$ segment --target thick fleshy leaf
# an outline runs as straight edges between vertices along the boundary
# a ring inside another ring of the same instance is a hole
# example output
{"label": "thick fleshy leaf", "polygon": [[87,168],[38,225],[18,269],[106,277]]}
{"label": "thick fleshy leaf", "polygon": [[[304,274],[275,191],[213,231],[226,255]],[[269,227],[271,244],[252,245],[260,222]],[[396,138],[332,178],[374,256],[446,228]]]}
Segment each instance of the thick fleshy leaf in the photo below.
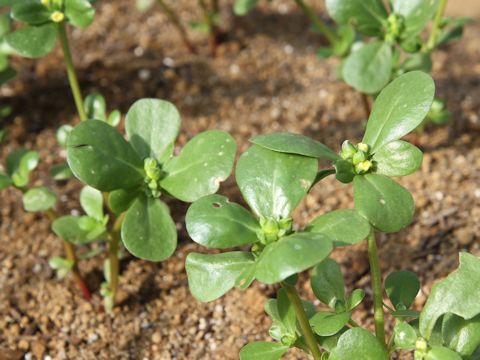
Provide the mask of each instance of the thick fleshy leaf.
{"label": "thick fleshy leaf", "polygon": [[185,145],[179,156],[174,157],[165,164],[164,169],[167,174],[166,178],[162,179],[160,183],[161,187],[166,190],[169,194],[180,200],[187,202],[191,202],[195,201],[201,197],[215,193],[218,189],[221,182],[228,178],[232,170],[236,149],[236,145],[234,140],[227,132],[216,130],[210,130],[202,133],[196,136]]}
{"label": "thick fleshy leaf", "polygon": [[411,223],[415,209],[413,198],[409,191],[394,181],[385,176],[377,174],[365,174],[367,175],[356,176],[353,183],[355,207],[357,211],[367,219],[376,228],[383,232],[389,233],[396,232],[407,226]]}
{"label": "thick fleshy leaf", "polygon": [[130,108],[126,116],[126,129],[130,142],[142,159],[149,157],[153,158],[160,162],[167,151],[170,156],[173,149],[171,146],[176,140],[180,127],[180,114],[174,105],[167,101],[156,99],[142,99],[135,102]]}
{"label": "thick fleshy leaf", "polygon": [[381,35],[383,25],[387,18],[387,12],[381,0],[364,0],[360,1],[356,0],[326,0],[326,6],[329,14],[338,24],[345,24],[349,23],[353,24],[357,30],[366,35]]}
{"label": "thick fleshy leaf", "polygon": [[331,336],[337,334],[349,321],[351,316],[350,312],[337,313],[325,312],[317,312],[309,321],[315,333],[320,336]]}
{"label": "thick fleshy leaf", "polygon": [[314,219],[307,227],[307,231],[321,233],[328,236],[334,242],[334,246],[338,246],[351,245],[363,240],[367,237],[370,231],[370,225],[367,220],[363,217],[354,209],[340,209],[320,216]]}
{"label": "thick fleshy leaf", "polygon": [[29,176],[30,172],[36,168],[39,161],[39,157],[38,153],[34,151],[30,151],[26,149],[19,149],[15,150],[8,154],[6,161],[8,175],[10,176],[12,181],[15,186],[20,188],[24,187],[28,184]]}
{"label": "thick fleshy leaf", "polygon": [[177,243],[177,233],[175,224],[171,217],[168,206],[158,199],[148,198],[144,195],[140,195],[127,211],[122,227],[121,234],[122,240],[125,246],[130,253],[139,258],[151,261],[163,261],[172,255],[175,250]]}
{"label": "thick fleshy leaf", "polygon": [[340,159],[334,163],[335,173],[336,179],[341,182],[347,184],[353,181],[353,180],[355,176],[354,167],[351,162],[346,160]]}
{"label": "thick fleshy leaf", "polygon": [[84,28],[88,27],[93,21],[95,13],[94,9],[88,0],[65,0],[64,7],[65,5],[65,13],[69,21],[72,25],[77,27]]}
{"label": "thick fleshy leaf", "polygon": [[85,98],[84,103],[84,108],[88,119],[95,120],[99,120],[106,121],[106,102],[104,97],[99,93],[91,93]]}
{"label": "thick fleshy leaf", "polygon": [[211,254],[189,253],[186,259],[186,268],[190,290],[193,296],[202,302],[206,302],[214,300],[220,297],[234,287],[238,279],[247,268],[255,267],[255,262],[251,253],[247,252],[228,252],[219,254]]}
{"label": "thick fleshy leaf", "polygon": [[125,211],[129,210],[128,209],[134,201],[141,193],[138,189],[128,189],[130,190],[118,189],[120,190],[115,190],[109,193],[108,202],[109,206],[113,213],[118,215]]}
{"label": "thick fleshy leaf", "polygon": [[377,173],[392,177],[403,176],[409,175],[419,169],[422,163],[423,155],[421,150],[407,142],[399,140],[397,140],[384,145],[377,150],[372,159],[373,159],[375,166],[375,173]]}
{"label": "thick fleshy leaf", "polygon": [[8,187],[13,184],[12,179],[8,175],[1,172],[0,173],[0,190],[2,190]]}
{"label": "thick fleshy leaf", "polygon": [[278,314],[281,322],[284,326],[287,332],[288,332],[294,335],[297,327],[297,321],[296,317],[295,310],[286,293],[284,289],[279,289],[277,293],[277,304]]}
{"label": "thick fleshy leaf", "polygon": [[445,347],[437,346],[435,346],[430,349],[425,358],[425,360],[462,360],[462,357],[458,354],[452,350],[449,349]]}
{"label": "thick fleshy leaf", "polygon": [[65,125],[60,126],[57,131],[56,134],[56,139],[58,143],[62,148],[66,148],[67,144],[67,139],[69,134],[73,129],[72,125],[67,124],[63,124]]}
{"label": "thick fleshy leaf", "polygon": [[360,304],[363,300],[365,296],[365,291],[362,289],[355,289],[347,300],[347,308],[348,310],[352,310]]}
{"label": "thick fleshy leaf", "polygon": [[480,314],[480,303],[478,300],[480,297],[480,259],[473,255],[466,253],[460,253],[460,263],[459,268],[434,286],[421,313],[419,331],[427,339],[429,339],[438,319],[445,314],[450,313],[457,315],[467,320],[471,319]]}
{"label": "thick fleshy leaf", "polygon": [[278,132],[265,135],[254,136],[250,141],[255,144],[274,151],[300,155],[321,159],[325,159],[334,161],[340,158],[339,155],[323,144],[309,137],[300,134],[285,132]]}
{"label": "thick fleshy leaf", "polygon": [[277,283],[293,275],[303,271],[311,267],[320,262],[328,256],[332,249],[332,243],[330,239],[323,234],[313,233],[296,233],[285,237],[267,246],[260,255],[255,272],[255,277],[260,281],[264,283],[271,284]]}
{"label": "thick fleshy leaf", "polygon": [[419,34],[433,16],[438,6],[438,0],[411,0],[407,1],[403,0],[392,0],[391,3],[394,14],[402,15],[405,19],[405,31],[401,34],[403,38],[409,38]]}
{"label": "thick fleshy leaf", "polygon": [[413,310],[407,309],[405,310],[399,310],[391,311],[390,313],[393,317],[401,319],[411,318],[416,319],[420,316],[420,312]]}
{"label": "thick fleshy leaf", "polygon": [[26,23],[30,25],[41,25],[46,23],[50,21],[50,12],[47,7],[43,5],[40,1],[36,0],[16,0],[12,3],[11,12],[11,17],[15,20]]}
{"label": "thick fleshy leaf", "polygon": [[434,97],[435,86],[430,75],[419,71],[414,71],[405,74],[395,79],[381,91],[374,104],[367,125],[364,137],[362,142],[371,146],[371,152],[374,153],[382,146],[402,137],[418,127],[428,113]]}
{"label": "thick fleshy leaf", "polygon": [[45,187],[36,187],[28,190],[23,196],[23,205],[25,210],[31,212],[44,211],[50,209],[55,205],[57,197],[52,191]]}
{"label": "thick fleshy leaf", "polygon": [[356,327],[345,332],[339,339],[336,348],[331,353],[329,360],[362,359],[388,360],[388,358],[386,350],[376,338],[376,337],[366,330]]}
{"label": "thick fleshy leaf", "polygon": [[290,348],[280,343],[262,342],[254,342],[248,344],[241,349],[240,354],[240,360],[277,360],[281,358]]}
{"label": "thick fleshy leaf", "polygon": [[475,351],[480,345],[480,314],[471,319],[466,320],[456,315],[450,314],[446,314],[442,323],[442,335],[445,345],[458,353],[464,358],[469,359]]}
{"label": "thick fleshy leaf", "polygon": [[62,163],[64,164],[59,164],[52,166],[50,173],[53,179],[59,181],[66,180],[71,178],[74,176],[70,168],[67,163]]}
{"label": "thick fleshy leaf", "polygon": [[385,280],[385,290],[395,309],[404,310],[409,308],[418,294],[420,287],[420,283],[418,277],[413,272],[405,270],[401,270],[389,274]]}
{"label": "thick fleshy leaf", "polygon": [[342,75],[344,80],[358,91],[369,94],[376,94],[386,86],[390,80],[392,75],[392,52],[391,45],[382,41],[375,41],[364,45],[354,51],[346,58],[342,68]]}
{"label": "thick fleshy leaf", "polygon": [[[52,229],[56,235],[65,240],[74,244],[81,245],[86,244],[95,240],[104,233],[105,229],[100,223],[96,222],[93,227],[89,227],[85,226],[85,221],[88,217],[85,216],[81,217],[67,215],[69,216],[64,216],[57,219],[52,223]],[[93,220],[92,218],[88,218]]]}
{"label": "thick fleshy leaf", "polygon": [[244,198],[254,212],[259,216],[275,218],[288,218],[292,212],[309,190],[316,176],[318,167],[316,159],[304,156],[274,152],[254,144],[239,159],[236,170],[236,179]]}
{"label": "thick fleshy leaf", "polygon": [[323,303],[334,309],[336,304],[339,300],[342,304],[345,300],[345,288],[343,276],[340,267],[336,261],[330,258],[326,258],[314,268],[311,278],[311,287],[316,297]]}
{"label": "thick fleshy leaf", "polygon": [[118,189],[129,189],[143,183],[143,164],[141,160],[129,143],[113,128],[105,122],[96,120],[83,121],[73,129],[68,138],[67,143],[67,159],[70,167],[77,178],[89,185],[99,190],[108,192]]}
{"label": "thick fleshy leaf", "polygon": [[186,216],[186,227],[190,237],[196,242],[209,248],[216,248],[221,249],[244,245],[253,243],[257,241],[257,232],[261,230],[258,221],[247,210],[238,204],[229,202],[226,197],[219,195],[211,195],[202,198],[193,203],[188,210]]}
{"label": "thick fleshy leaf", "polygon": [[417,334],[415,328],[406,322],[396,322],[394,329],[394,344],[396,348],[412,350],[415,349],[415,343],[417,339]]}
{"label": "thick fleshy leaf", "polygon": [[245,15],[257,5],[258,0],[236,0],[234,4],[233,10],[236,16],[243,16]]}
{"label": "thick fleshy leaf", "polygon": [[121,114],[119,110],[113,110],[108,116],[106,120],[106,121],[110,126],[114,127],[118,126],[121,120]]}
{"label": "thick fleshy leaf", "polygon": [[41,26],[27,26],[19,29],[7,35],[5,39],[8,45],[21,56],[29,58],[39,58],[44,56],[51,52],[55,45],[56,37],[56,33],[55,24],[49,23]]}
{"label": "thick fleshy leaf", "polygon": [[80,193],[80,203],[82,207],[86,214],[95,219],[101,222],[104,216],[103,209],[103,196],[101,192],[89,186],[85,186]]}

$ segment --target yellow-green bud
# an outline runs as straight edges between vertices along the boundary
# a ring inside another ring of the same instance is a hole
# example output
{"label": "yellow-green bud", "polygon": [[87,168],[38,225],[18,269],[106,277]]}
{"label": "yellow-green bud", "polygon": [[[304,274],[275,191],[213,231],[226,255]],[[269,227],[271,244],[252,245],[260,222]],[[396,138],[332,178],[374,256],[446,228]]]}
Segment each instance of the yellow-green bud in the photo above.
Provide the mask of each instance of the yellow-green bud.
{"label": "yellow-green bud", "polygon": [[363,162],[367,160],[367,156],[364,151],[359,151],[353,156],[352,161],[352,162],[355,166],[356,165]]}
{"label": "yellow-green bud", "polygon": [[62,22],[65,18],[65,16],[62,12],[58,11],[54,11],[51,15],[50,17],[53,22],[58,23]]}
{"label": "yellow-green bud", "polygon": [[346,159],[351,159],[357,151],[357,149],[349,140],[345,140],[342,145],[341,156],[343,159],[348,160]]}
{"label": "yellow-green bud", "polygon": [[359,150],[363,152],[368,153],[369,151],[369,145],[364,143],[358,143],[357,146],[358,150]]}
{"label": "yellow-green bud", "polygon": [[372,163],[370,160],[366,160],[362,162],[356,165],[355,164],[355,169],[358,174],[362,174],[365,173],[370,170],[373,164]]}
{"label": "yellow-green bud", "polygon": [[427,350],[428,349],[428,345],[426,341],[422,338],[421,338],[417,340],[415,344],[415,347],[417,351],[422,351],[422,352]]}
{"label": "yellow-green bud", "polygon": [[50,0],[41,0],[41,3],[45,6],[49,6],[50,4]]}

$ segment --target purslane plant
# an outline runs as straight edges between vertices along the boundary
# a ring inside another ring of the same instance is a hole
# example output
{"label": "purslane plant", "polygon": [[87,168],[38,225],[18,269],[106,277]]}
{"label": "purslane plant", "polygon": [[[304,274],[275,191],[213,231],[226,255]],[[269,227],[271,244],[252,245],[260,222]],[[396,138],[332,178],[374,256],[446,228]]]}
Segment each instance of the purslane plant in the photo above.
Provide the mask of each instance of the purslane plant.
{"label": "purslane plant", "polygon": [[[214,300],[234,287],[244,289],[256,279],[267,284],[282,284],[275,300],[269,300],[264,309],[272,320],[270,336],[278,342],[254,342],[244,347],[240,353],[240,359],[278,359],[292,347],[300,348],[317,359],[387,359],[398,349],[414,350],[416,359],[467,359],[480,345],[480,338],[476,333],[480,309],[470,304],[479,291],[471,280],[480,269],[480,260],[469,254],[461,255],[461,266],[457,272],[435,286],[418,320],[419,313],[410,309],[419,290],[419,282],[415,275],[407,271],[394,272],[385,279],[385,290],[392,305],[385,304],[374,232],[397,232],[411,223],[414,211],[413,198],[409,192],[390,178],[407,175],[417,170],[422,162],[422,151],[400,138],[416,128],[428,112],[434,97],[434,83],[429,75],[416,71],[402,75],[382,90],[375,103],[362,142],[357,144],[345,141],[339,156],[318,141],[297,134],[279,133],[253,137],[254,145],[241,156],[236,169],[237,182],[245,200],[255,214],[219,195],[207,196],[192,204],[187,213],[187,230],[194,241],[209,248],[224,249],[249,245],[249,251],[236,251],[217,254],[189,253],[186,264],[190,290],[201,302]],[[374,302],[375,336],[351,320],[352,311],[363,299],[364,293],[360,288],[347,295],[338,263],[326,257],[334,247],[356,243],[367,238]],[[331,174],[344,183],[353,182],[355,209],[333,211],[315,219],[304,229],[294,232],[290,215],[314,183]],[[297,273],[315,266],[311,281],[314,295],[331,310],[319,312],[310,302],[300,300],[294,286]],[[395,319],[395,329],[388,342],[385,337],[384,306]],[[330,160],[334,168],[318,169],[317,159]]]}

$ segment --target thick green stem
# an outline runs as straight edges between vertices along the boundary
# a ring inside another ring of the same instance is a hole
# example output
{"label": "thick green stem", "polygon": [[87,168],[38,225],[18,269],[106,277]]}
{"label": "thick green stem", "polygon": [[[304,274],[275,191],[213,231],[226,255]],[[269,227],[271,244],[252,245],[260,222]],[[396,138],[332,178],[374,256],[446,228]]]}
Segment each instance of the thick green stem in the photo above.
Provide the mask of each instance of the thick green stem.
{"label": "thick green stem", "polygon": [[447,0],[440,0],[436,14],[433,22],[431,31],[425,50],[428,53],[432,51],[435,48],[440,28],[440,24],[447,4]]}
{"label": "thick green stem", "polygon": [[382,279],[380,270],[379,261],[375,236],[375,232],[373,228],[368,237],[368,252],[370,265],[372,284],[373,293],[374,299],[374,314],[375,330],[377,339],[386,347],[385,340],[384,318],[383,305]]}
{"label": "thick green stem", "polygon": [[68,78],[72,93],[80,120],[83,121],[87,119],[82,96],[80,88],[76,74],[71,53],[67,34],[65,24],[64,22],[57,24],[57,30],[59,37],[64,56],[65,64]]}
{"label": "thick green stem", "polygon": [[173,10],[162,0],[157,0],[158,3],[162,10],[166,15],[171,23],[175,26],[180,35],[183,42],[185,46],[189,51],[189,52],[193,54],[197,54],[197,51],[194,45],[190,41],[188,37],[187,32],[185,28],[179,18]]}
{"label": "thick green stem", "polygon": [[307,5],[303,0],[295,0],[295,2],[301,9],[309,18],[315,26],[322,34],[328,41],[330,45],[334,45],[338,41],[338,37],[330,27],[325,23],[321,19],[315,12],[312,8]]}
{"label": "thick green stem", "polygon": [[119,276],[119,260],[118,255],[119,249],[119,245],[121,238],[120,231],[121,233],[121,228],[124,218],[124,213],[115,220],[112,229],[109,234],[110,245],[109,246],[109,263],[110,283],[109,281],[110,289],[110,295],[112,300],[112,304],[114,305],[116,296],[118,290]]}
{"label": "thick green stem", "polygon": [[320,360],[322,355],[319,348],[314,334],[311,328],[310,324],[303,307],[302,302],[295,287],[283,281],[281,284],[294,308],[297,320],[299,324],[306,343],[310,350],[311,354],[315,360]]}

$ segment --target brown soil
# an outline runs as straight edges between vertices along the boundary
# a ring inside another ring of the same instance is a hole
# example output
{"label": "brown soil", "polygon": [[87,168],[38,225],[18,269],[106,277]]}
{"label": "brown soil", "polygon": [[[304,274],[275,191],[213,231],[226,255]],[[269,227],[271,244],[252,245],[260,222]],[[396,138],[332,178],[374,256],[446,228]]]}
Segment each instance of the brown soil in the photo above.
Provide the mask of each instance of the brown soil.
{"label": "brown soil", "polygon": [[[282,130],[306,133],[336,149],[343,139],[359,140],[365,120],[360,96],[335,78],[336,59],[320,60],[314,53],[320,42],[316,36],[308,32],[308,22],[290,1],[261,2],[262,6],[246,18],[234,19],[225,5],[223,16],[227,38],[216,59],[189,55],[181,45],[176,33],[157,8],[146,14],[138,14],[132,0],[98,2],[98,14],[93,26],[84,31],[75,30],[71,35],[81,84],[85,93],[98,90],[105,94],[111,107],[119,107],[124,113],[137,98],[156,97],[170,100],[178,106],[183,118],[182,142],[205,129],[219,128],[232,132],[243,152],[253,134]],[[177,253],[165,263],[155,264],[128,257],[122,261],[120,303],[111,317],[103,312],[98,290],[101,280],[102,259],[98,258],[81,263],[81,268],[96,295],[91,303],[82,300],[70,280],[57,281],[47,263],[49,256],[62,254],[60,242],[49,230],[49,223],[42,215],[23,212],[19,192],[8,190],[1,193],[0,244],[0,359],[157,359],[237,359],[239,349],[249,341],[266,339],[269,322],[262,311],[265,300],[274,294],[275,288],[255,284],[243,293],[236,289],[213,303],[201,304],[189,295],[184,266],[185,255],[191,251],[204,251],[188,240],[183,225],[183,214],[187,205],[173,205],[182,240]],[[470,25],[463,40],[436,52],[434,73],[439,97],[446,99],[454,118],[446,127],[428,129],[413,139],[426,153],[421,171],[400,181],[412,191],[417,203],[417,213],[413,224],[402,232],[379,238],[383,273],[402,268],[413,270],[421,276],[423,287],[417,305],[422,304],[434,280],[444,276],[458,265],[457,252],[467,250],[479,256],[480,210],[480,100],[477,95],[480,78],[480,25]],[[0,150],[0,160],[12,149],[23,146],[40,151],[42,163],[31,184],[52,186],[60,195],[59,212],[78,211],[77,192],[81,185],[76,181],[54,185],[47,174],[51,165],[62,161],[62,154],[55,141],[55,130],[60,124],[78,122],[63,70],[61,52],[57,49],[55,53],[39,61],[15,60],[21,76],[0,93],[13,108],[13,116],[7,120],[9,137]],[[323,212],[352,206],[351,188],[329,179],[310,193],[294,217],[302,225]],[[365,243],[333,253],[344,269],[348,288],[362,287],[371,295]],[[193,1],[181,0],[175,6],[187,22],[200,16]],[[450,7],[456,14],[479,15],[478,2],[460,2]],[[353,315],[356,320],[371,327],[369,295],[365,306]],[[239,192],[230,179],[221,190],[238,202]],[[205,55],[209,51],[202,35],[191,34]],[[305,275],[301,282],[303,295],[312,298]],[[292,352],[287,359],[305,358]]]}

